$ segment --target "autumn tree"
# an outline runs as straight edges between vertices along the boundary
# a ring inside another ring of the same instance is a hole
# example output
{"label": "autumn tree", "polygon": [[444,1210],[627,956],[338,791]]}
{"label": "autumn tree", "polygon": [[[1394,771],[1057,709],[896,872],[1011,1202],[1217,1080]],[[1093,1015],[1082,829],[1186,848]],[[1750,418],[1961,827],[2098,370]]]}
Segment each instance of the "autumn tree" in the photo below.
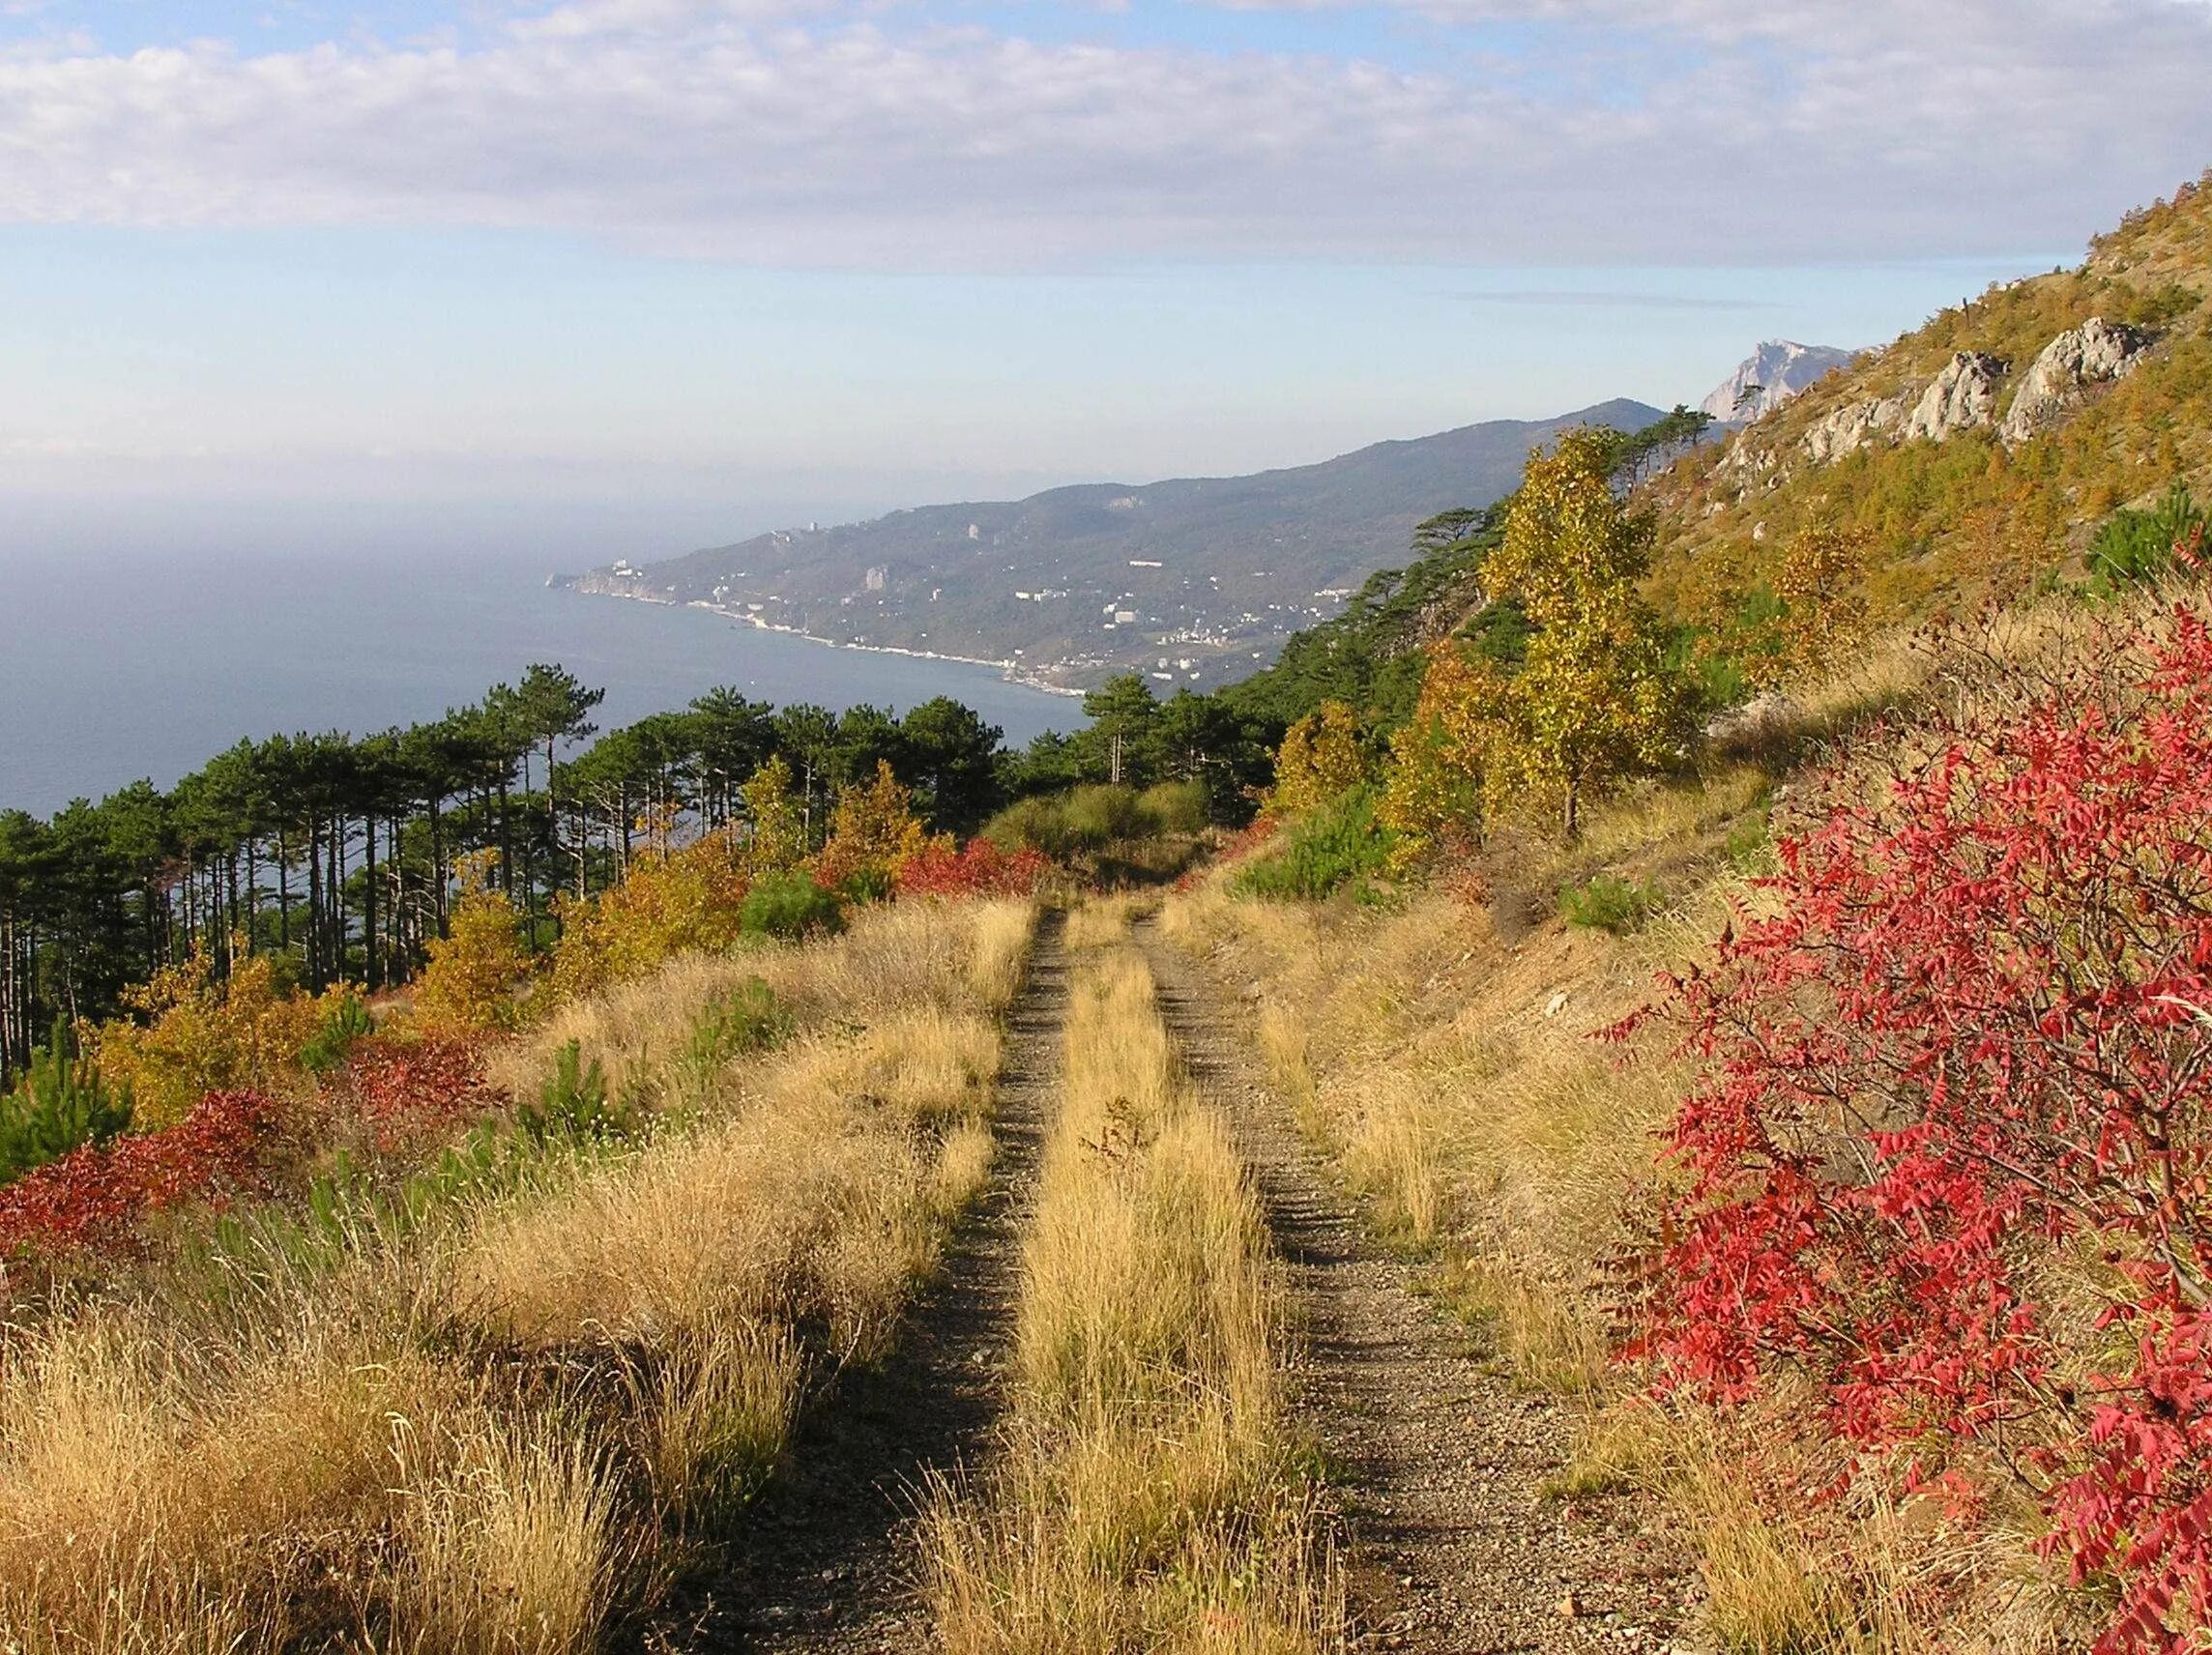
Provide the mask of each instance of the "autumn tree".
{"label": "autumn tree", "polygon": [[1271,809],[1278,815],[1299,815],[1366,781],[1369,769],[1360,743],[1353,710],[1341,701],[1330,700],[1291,725],[1277,752]]}
{"label": "autumn tree", "polygon": [[750,886],[745,852],[729,829],[717,828],[664,857],[637,858],[623,879],[588,900],[556,902],[564,921],[545,982],[545,997],[556,1004],[572,1001],[606,984],[638,976],[678,953],[694,950],[713,951],[725,948],[738,937],[743,902]]}
{"label": "autumn tree", "polygon": [[1488,806],[1485,796],[1496,753],[1525,737],[1513,684],[1498,663],[1447,643],[1433,650],[1412,716],[1392,735],[1390,766],[1377,818],[1399,834],[1400,860],[1415,859],[1440,843],[1480,841]]}
{"label": "autumn tree", "polygon": [[427,966],[419,983],[415,1004],[424,1026],[436,1033],[473,1034],[515,1027],[521,1014],[514,991],[527,974],[516,910],[504,891],[490,886],[491,854],[485,853],[463,858],[458,870],[461,894],[452,907],[448,937],[429,942]]}
{"label": "autumn tree", "polygon": [[858,880],[886,893],[891,888],[896,870],[901,861],[920,852],[928,842],[925,828],[914,814],[912,790],[898,780],[888,761],[879,760],[872,781],[844,788],[834,808],[830,835],[819,857],[818,880],[826,888],[840,889]]}
{"label": "autumn tree", "polygon": [[758,768],[740,791],[749,828],[745,863],[752,878],[789,873],[805,856],[805,827],[800,803],[794,798],[792,766],[778,753]]}
{"label": "autumn tree", "polygon": [[1490,758],[1488,791],[1494,799],[1540,799],[1557,811],[1567,838],[1579,836],[1583,806],[1625,774],[1658,767],[1678,753],[1687,737],[1691,702],[1683,675],[1669,661],[1668,641],[1659,618],[1636,589],[1648,565],[1652,531],[1647,519],[1627,512],[1610,483],[1615,450],[1605,433],[1585,429],[1564,434],[1552,451],[1532,454],[1499,544],[1485,563],[1482,581],[1492,598],[1517,601],[1532,626],[1525,665],[1513,683],[1519,724],[1516,739],[1499,742]]}
{"label": "autumn tree", "polygon": [[1813,674],[1830,665],[1863,634],[1869,610],[1862,584],[1866,560],[1862,542],[1833,527],[1814,527],[1794,537],[1779,574],[1777,595],[1784,605],[1782,657],[1792,677]]}

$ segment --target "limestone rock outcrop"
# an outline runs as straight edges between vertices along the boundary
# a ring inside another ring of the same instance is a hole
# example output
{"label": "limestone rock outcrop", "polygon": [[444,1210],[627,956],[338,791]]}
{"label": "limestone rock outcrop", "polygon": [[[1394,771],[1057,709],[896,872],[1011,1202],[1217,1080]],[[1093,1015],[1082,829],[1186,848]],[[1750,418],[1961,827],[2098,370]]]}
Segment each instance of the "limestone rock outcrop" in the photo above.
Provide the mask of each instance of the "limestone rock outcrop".
{"label": "limestone rock outcrop", "polygon": [[2001,359],[1984,353],[1959,352],[1925,390],[1901,433],[1906,441],[1920,439],[1939,443],[1962,431],[1985,427],[1994,421],[1999,391],[2008,366]]}
{"label": "limestone rock outcrop", "polygon": [[2098,387],[2121,379],[2141,361],[2151,342],[2148,334],[2135,327],[2095,317],[2052,338],[2024,375],[1999,433],[2007,444],[2022,443],[2055,424]]}
{"label": "limestone rock outcrop", "polygon": [[1843,458],[1875,439],[1894,438],[1905,424],[1909,411],[1906,397],[1899,396],[1853,403],[1835,410],[1810,425],[1802,444],[1812,464],[1822,465]]}

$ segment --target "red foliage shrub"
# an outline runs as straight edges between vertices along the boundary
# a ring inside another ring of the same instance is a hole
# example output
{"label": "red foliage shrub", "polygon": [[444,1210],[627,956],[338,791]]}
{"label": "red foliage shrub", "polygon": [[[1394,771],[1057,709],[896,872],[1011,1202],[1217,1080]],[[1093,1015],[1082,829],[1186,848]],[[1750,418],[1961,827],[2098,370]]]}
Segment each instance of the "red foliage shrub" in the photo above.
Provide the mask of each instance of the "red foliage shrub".
{"label": "red foliage shrub", "polygon": [[[2163,643],[2114,632],[2002,719],[1952,720],[1875,802],[1838,804],[1810,834],[1782,844],[1776,917],[1739,921],[1711,972],[1674,983],[1674,1005],[1704,1075],[1671,1125],[1671,1149],[1685,1176],[1644,1277],[1641,1352],[1656,1359],[1663,1384],[1742,1399],[1779,1360],[1817,1377],[1835,1427],[1861,1444],[1938,1455],[1945,1441],[1987,1448],[1977,1465],[2013,1465],[2040,1494],[2054,1524],[2049,1544],[2081,1576],[2110,1576],[2120,1597],[2100,1651],[2180,1650],[2212,1619],[2212,632],[2183,612]],[[2058,1304],[2048,1266],[2061,1242],[2101,1257],[2110,1273],[2097,1333]]]}
{"label": "red foliage shrub", "polygon": [[1009,855],[989,839],[977,836],[955,852],[947,841],[934,841],[897,864],[896,890],[900,896],[930,895],[952,897],[992,896],[1025,896],[1033,894],[1053,864],[1040,851],[1026,847]]}
{"label": "red foliage shrub", "polygon": [[280,1106],[260,1091],[209,1091],[177,1124],[153,1132],[121,1135],[103,1146],[86,1145],[0,1187],[0,1253],[27,1246],[120,1248],[130,1245],[139,1222],[149,1213],[202,1200],[220,1205],[232,1192],[258,1189],[260,1153],[280,1122]]}
{"label": "red foliage shrub", "polygon": [[390,1153],[414,1140],[438,1134],[483,1112],[497,1101],[484,1080],[481,1050],[475,1042],[433,1038],[409,1043],[374,1035],[357,1044],[339,1086],[364,1122],[372,1129],[377,1149]]}

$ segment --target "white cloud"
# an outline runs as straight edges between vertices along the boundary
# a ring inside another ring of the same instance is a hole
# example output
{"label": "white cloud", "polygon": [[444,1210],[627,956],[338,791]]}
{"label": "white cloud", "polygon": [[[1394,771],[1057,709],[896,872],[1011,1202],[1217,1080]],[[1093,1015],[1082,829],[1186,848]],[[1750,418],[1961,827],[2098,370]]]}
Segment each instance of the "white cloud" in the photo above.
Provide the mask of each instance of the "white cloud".
{"label": "white cloud", "polygon": [[568,0],[470,46],[337,44],[259,55],[209,43],[115,56],[82,48],[0,61],[0,221],[204,225],[379,224],[555,227],[661,251],[783,264],[1005,267],[1121,257],[1319,256],[1466,262],[1773,262],[1974,252],[2066,245],[2212,160],[2212,11],[2174,0],[1786,0],[1758,7],[1723,0],[1409,0],[1410,9],[1457,22],[1533,21],[1557,55],[1510,72],[1404,72],[1368,62],[1275,53],[1043,44],[885,12],[869,21],[803,0]]}

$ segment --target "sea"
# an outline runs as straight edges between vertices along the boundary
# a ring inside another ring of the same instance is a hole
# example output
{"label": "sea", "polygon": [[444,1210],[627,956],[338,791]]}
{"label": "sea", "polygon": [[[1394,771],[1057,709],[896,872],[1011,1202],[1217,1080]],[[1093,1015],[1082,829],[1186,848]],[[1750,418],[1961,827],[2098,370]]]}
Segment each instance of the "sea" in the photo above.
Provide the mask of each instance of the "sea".
{"label": "sea", "polygon": [[189,556],[0,548],[0,808],[49,814],[77,797],[96,799],[143,776],[164,788],[244,736],[336,730],[362,734],[436,716],[521,675],[532,661],[557,662],[607,695],[595,719],[603,731],[685,703],[715,685],[776,704],[874,705],[900,711],[942,694],[969,704],[1017,746],[1047,729],[1080,726],[1080,702],[1010,682],[989,666],[835,648],[742,624],[704,611],[581,595],[547,585],[548,562],[524,552],[354,555],[197,552]]}

